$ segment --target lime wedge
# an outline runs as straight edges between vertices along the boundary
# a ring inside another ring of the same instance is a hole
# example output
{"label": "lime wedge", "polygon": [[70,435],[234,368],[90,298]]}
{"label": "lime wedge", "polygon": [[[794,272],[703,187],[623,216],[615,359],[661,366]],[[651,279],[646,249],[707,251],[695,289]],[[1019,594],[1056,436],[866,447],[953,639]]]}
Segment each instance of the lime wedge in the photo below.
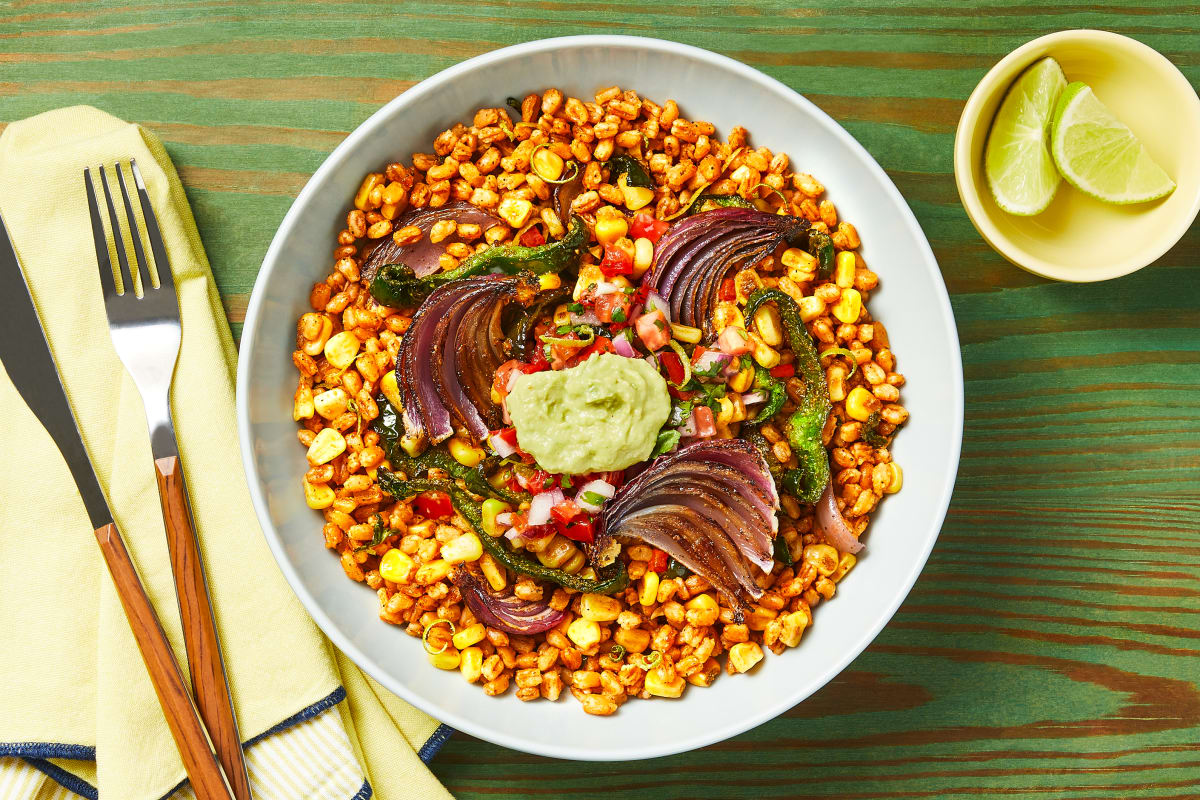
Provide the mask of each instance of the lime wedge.
{"label": "lime wedge", "polygon": [[1176,184],[1152,158],[1130,129],[1116,118],[1099,100],[1088,85],[1072,81],[1060,95],[1053,115],[1051,139],[1052,155],[1059,171],[1068,182],[1086,194],[1103,201],[1116,204],[1140,203],[1158,199],[1173,191]]}
{"label": "lime wedge", "polygon": [[1063,71],[1055,59],[1047,57],[1036,62],[1022,73],[1009,89],[993,121],[985,149],[985,172],[993,197],[1001,209],[1012,214],[1026,216],[1038,214],[1049,206],[1061,181],[1049,150],[1049,133],[1051,116],[1060,93],[1067,84]]}

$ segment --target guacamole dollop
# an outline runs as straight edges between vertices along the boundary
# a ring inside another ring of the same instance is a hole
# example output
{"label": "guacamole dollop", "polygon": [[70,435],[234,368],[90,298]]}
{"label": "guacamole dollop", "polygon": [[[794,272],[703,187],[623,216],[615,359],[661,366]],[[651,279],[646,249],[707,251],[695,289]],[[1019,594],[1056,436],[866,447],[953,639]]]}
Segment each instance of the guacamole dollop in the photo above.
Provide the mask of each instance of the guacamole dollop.
{"label": "guacamole dollop", "polygon": [[507,399],[507,409],[516,429],[519,447],[534,456],[541,468],[554,473],[576,474],[623,469],[651,456],[658,433],[670,414],[670,401],[665,380],[646,360],[602,353],[568,369],[525,374],[517,378]]}

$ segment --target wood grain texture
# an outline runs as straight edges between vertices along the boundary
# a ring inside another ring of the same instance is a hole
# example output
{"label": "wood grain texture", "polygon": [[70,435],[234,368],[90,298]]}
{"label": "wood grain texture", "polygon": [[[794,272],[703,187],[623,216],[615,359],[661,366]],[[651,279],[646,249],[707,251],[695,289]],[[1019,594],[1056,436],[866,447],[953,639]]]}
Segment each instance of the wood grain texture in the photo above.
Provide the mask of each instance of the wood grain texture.
{"label": "wood grain texture", "polygon": [[136,568],[115,524],[111,523],[95,530],[96,537],[173,737],[198,800],[229,800],[232,796],[219,763],[213,753],[202,723],[185,685],[169,643],[137,573]]}
{"label": "wood grain texture", "polygon": [[969,92],[998,58],[1036,35],[1071,27],[1096,27],[1131,35],[1172,58],[1195,87],[1200,81],[1200,17],[1194,4],[1162,0],[990,0],[975,3],[922,0],[740,0],[733,2],[425,0],[395,4],[339,1],[279,3],[199,0],[168,7],[150,0],[87,3],[15,0],[0,15],[0,124],[64,104],[88,102],[157,130],[181,172],[235,333],[265,248],[296,192],[336,143],[394,93],[472,54],[543,36],[605,32],[665,37],[729,54],[803,92],[847,128],[887,170],[915,212],[938,257],[958,321],[966,377],[966,430],[954,500],[933,556],[910,597],[872,646],[824,690],[781,717],[730,741],[693,753],[641,762],[585,765],[527,756],[456,734],[432,766],[459,798],[946,798],[1200,798],[1200,330],[1200,231],[1195,227],[1154,266],[1120,280],[1081,286],[1050,283],[1010,266],[978,237],[958,202],[951,169],[954,124]]}
{"label": "wood grain texture", "polygon": [[195,704],[207,729],[236,800],[251,800],[250,786],[235,713],[233,708],[202,561],[193,527],[193,522],[182,468],[177,455],[155,459],[155,472],[160,498]]}

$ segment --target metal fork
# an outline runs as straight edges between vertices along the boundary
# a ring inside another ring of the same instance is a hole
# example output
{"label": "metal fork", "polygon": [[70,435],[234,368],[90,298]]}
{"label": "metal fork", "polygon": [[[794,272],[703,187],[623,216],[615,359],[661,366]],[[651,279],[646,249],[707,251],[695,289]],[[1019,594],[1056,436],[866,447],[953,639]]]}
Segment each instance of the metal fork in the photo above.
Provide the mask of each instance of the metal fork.
{"label": "metal fork", "polygon": [[[104,165],[98,169],[120,270],[121,292],[117,290],[107,241],[90,169],[83,172],[107,317],[115,349],[141,393],[148,421],[152,449],[193,689],[198,708],[237,800],[251,800],[249,782],[192,519],[170,408],[170,389],[181,342],[179,307],[169,261],[157,219],[135,160],[129,161],[154,262],[148,261],[120,162],[114,166],[135,255],[132,265],[127,255],[121,225]],[[135,274],[142,291],[140,298],[135,292]],[[157,266],[158,286],[152,281]]]}

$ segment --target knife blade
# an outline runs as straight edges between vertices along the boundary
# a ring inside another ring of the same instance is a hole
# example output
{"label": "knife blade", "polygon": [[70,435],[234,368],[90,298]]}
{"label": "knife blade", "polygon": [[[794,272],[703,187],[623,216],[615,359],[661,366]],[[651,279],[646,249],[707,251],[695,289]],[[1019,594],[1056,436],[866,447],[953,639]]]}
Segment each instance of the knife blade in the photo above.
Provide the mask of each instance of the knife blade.
{"label": "knife blade", "polygon": [[0,217],[0,298],[4,298],[3,311],[0,315],[0,360],[18,392],[51,436],[64,458],[78,488],[93,527],[98,528],[113,522],[113,516],[98,482],[93,465],[85,448],[76,418],[67,397],[26,280],[2,217]]}

